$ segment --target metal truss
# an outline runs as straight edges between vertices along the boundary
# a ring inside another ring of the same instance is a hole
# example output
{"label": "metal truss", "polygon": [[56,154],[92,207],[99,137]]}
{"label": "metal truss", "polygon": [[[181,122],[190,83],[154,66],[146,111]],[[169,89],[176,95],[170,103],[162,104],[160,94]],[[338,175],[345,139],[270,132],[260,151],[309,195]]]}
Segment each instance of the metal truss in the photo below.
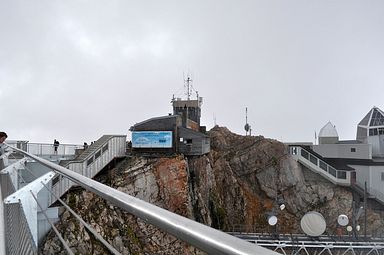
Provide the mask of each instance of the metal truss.
{"label": "metal truss", "polygon": [[315,237],[315,238],[304,235],[281,235],[277,236],[252,233],[230,233],[233,235],[247,241],[286,255],[290,254],[295,255],[299,255],[303,254],[310,255],[319,255],[323,254],[334,255],[347,255],[351,254],[356,255],[360,254],[369,255],[384,255],[384,238],[367,238],[364,240],[357,240],[353,237],[347,236],[332,237],[326,236]]}

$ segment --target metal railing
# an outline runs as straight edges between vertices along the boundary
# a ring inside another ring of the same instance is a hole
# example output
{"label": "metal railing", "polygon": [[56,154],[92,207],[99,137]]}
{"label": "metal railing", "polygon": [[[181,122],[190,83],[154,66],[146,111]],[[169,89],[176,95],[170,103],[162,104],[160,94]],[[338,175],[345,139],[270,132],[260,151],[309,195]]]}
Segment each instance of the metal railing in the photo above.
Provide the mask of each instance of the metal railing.
{"label": "metal railing", "polygon": [[[65,167],[75,172],[87,177],[92,178],[109,163],[115,158],[125,156],[126,146],[126,136],[118,135],[104,135],[97,141],[81,154],[76,159],[69,162]],[[55,197],[60,197],[72,187],[74,183],[68,180],[60,181],[61,176],[59,174],[53,182],[52,189],[54,192],[55,196],[52,197],[50,204],[52,204],[56,201]]]}
{"label": "metal railing", "polygon": [[351,173],[356,171],[352,171],[340,170],[336,169],[312,153],[310,151],[306,150],[300,146],[290,146],[289,150],[291,155],[299,160],[305,165],[316,172],[325,177],[332,182],[336,184],[346,186],[350,186],[353,180],[352,179]]}
{"label": "metal railing", "polygon": [[84,147],[83,145],[65,144],[60,144],[58,145],[56,153],[53,144],[45,143],[30,143],[26,141],[10,141],[6,143],[13,147],[27,152],[38,156],[53,155],[64,156],[68,156],[75,155],[77,149],[83,149]]}
{"label": "metal railing", "polygon": [[155,226],[183,241],[209,254],[263,254],[267,255],[272,254],[278,254],[278,253],[240,239],[225,233],[176,214],[136,198],[98,182],[63,167],[19,149],[13,148],[15,150],[64,176],[87,190],[92,192],[107,200],[113,204],[142,219],[146,222]]}
{"label": "metal railing", "polygon": [[345,241],[342,239],[351,239],[347,236],[340,236],[334,240],[333,240],[326,236],[321,236],[314,239],[307,236],[287,235],[280,235],[278,239],[261,236],[256,233],[247,235],[234,233],[235,236],[264,247],[268,247],[276,251],[280,251],[284,254],[327,254],[331,255],[346,254],[383,254],[384,250],[384,244],[383,240],[359,241],[353,240]]}
{"label": "metal railing", "polygon": [[13,204],[4,204],[6,214],[5,217],[5,232],[7,236],[6,240],[7,252],[10,254],[37,254],[37,248],[34,241],[27,222],[26,217],[21,203],[17,203]]}

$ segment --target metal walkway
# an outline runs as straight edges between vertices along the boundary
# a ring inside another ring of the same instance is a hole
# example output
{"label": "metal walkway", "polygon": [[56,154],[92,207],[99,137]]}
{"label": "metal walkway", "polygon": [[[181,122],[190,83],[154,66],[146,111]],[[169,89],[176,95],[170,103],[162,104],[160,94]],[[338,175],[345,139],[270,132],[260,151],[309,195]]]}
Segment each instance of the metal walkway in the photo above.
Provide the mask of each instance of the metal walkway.
{"label": "metal walkway", "polygon": [[[290,155],[300,163],[306,167],[310,170],[322,176],[331,182],[337,185],[343,186],[347,186],[352,188],[356,191],[360,193],[364,192],[364,183],[360,183],[356,178],[356,174],[355,170],[351,170],[351,171],[335,169],[334,167],[325,162],[321,156],[308,149],[303,148],[303,146],[299,146],[289,145],[289,151]],[[367,197],[377,200],[379,203],[384,204],[384,194],[379,191],[369,187]]]}
{"label": "metal walkway", "polygon": [[311,237],[304,235],[295,234],[289,235],[279,235],[276,237],[259,233],[251,233],[231,232],[230,234],[237,237],[273,250],[282,254],[291,254],[295,255],[302,254],[312,255],[315,254],[319,255],[324,254],[334,255],[345,254],[365,254],[380,255],[384,254],[384,238],[369,238],[368,240],[364,240],[364,238],[357,239],[350,236],[343,236],[331,237],[327,236]]}
{"label": "metal walkway", "polygon": [[305,166],[314,172],[322,176],[331,182],[337,185],[344,186],[350,186],[353,182],[353,175],[355,171],[338,170],[324,161],[319,155],[316,155],[308,149],[305,149],[301,146],[289,146],[289,151],[292,157]]}
{"label": "metal walkway", "polygon": [[[125,136],[104,136],[76,159],[65,164],[67,168],[17,148],[8,146],[12,151],[25,155],[22,159],[15,161],[0,172],[0,180],[2,199],[3,224],[0,228],[0,237],[5,238],[0,243],[0,254],[10,255],[27,254],[37,254],[39,238],[52,227],[68,254],[74,254],[53,225],[58,216],[56,208],[48,207],[55,201],[64,202],[59,198],[73,185],[78,185],[98,195],[113,204],[176,237],[209,254],[278,254],[270,250],[240,239],[173,213],[114,189],[91,179],[99,171],[116,157],[125,155]],[[106,242],[102,237],[77,215],[75,215],[95,236],[113,254],[120,254],[116,249]],[[44,223],[37,221],[38,215],[45,217]],[[38,173],[32,181],[32,172]],[[44,170],[29,171],[33,168]],[[70,211],[67,205],[63,204]],[[37,163],[40,167],[36,168]]]}

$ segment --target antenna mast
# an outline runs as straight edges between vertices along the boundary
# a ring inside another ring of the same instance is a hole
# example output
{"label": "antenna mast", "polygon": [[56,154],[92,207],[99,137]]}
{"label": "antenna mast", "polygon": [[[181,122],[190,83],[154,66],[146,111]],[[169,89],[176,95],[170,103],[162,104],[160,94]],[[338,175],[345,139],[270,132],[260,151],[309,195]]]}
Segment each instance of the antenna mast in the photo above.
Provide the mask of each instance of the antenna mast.
{"label": "antenna mast", "polygon": [[251,134],[251,127],[248,123],[247,116],[247,106],[246,109],[246,123],[244,127],[244,128],[246,132],[246,136],[248,135],[248,131],[250,136]]}
{"label": "antenna mast", "polygon": [[185,80],[187,88],[187,100],[190,100],[192,85],[190,84],[192,81],[192,79],[188,76],[186,80]]}

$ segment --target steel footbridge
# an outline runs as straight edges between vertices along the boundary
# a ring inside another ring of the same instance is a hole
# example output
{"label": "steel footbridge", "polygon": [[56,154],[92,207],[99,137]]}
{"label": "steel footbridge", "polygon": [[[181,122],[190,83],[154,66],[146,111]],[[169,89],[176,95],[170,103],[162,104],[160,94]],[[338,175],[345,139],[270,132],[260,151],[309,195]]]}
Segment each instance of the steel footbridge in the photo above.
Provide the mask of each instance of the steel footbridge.
{"label": "steel footbridge", "polygon": [[40,242],[51,229],[55,232],[68,254],[75,254],[53,224],[59,219],[59,209],[52,206],[55,202],[59,202],[70,212],[113,254],[121,254],[105,240],[87,223],[59,198],[75,185],[79,186],[98,195],[118,207],[136,216],[183,241],[209,254],[272,254],[279,254],[273,251],[173,213],[100,183],[92,179],[95,175],[116,158],[125,157],[126,149],[126,136],[107,135],[102,137],[82,152],[79,156],[75,157],[75,152],[81,150],[81,146],[60,145],[56,152],[51,145],[29,144],[25,142],[12,143],[7,144],[7,152],[0,157],[6,167],[0,171],[0,254],[13,255],[38,254]]}

